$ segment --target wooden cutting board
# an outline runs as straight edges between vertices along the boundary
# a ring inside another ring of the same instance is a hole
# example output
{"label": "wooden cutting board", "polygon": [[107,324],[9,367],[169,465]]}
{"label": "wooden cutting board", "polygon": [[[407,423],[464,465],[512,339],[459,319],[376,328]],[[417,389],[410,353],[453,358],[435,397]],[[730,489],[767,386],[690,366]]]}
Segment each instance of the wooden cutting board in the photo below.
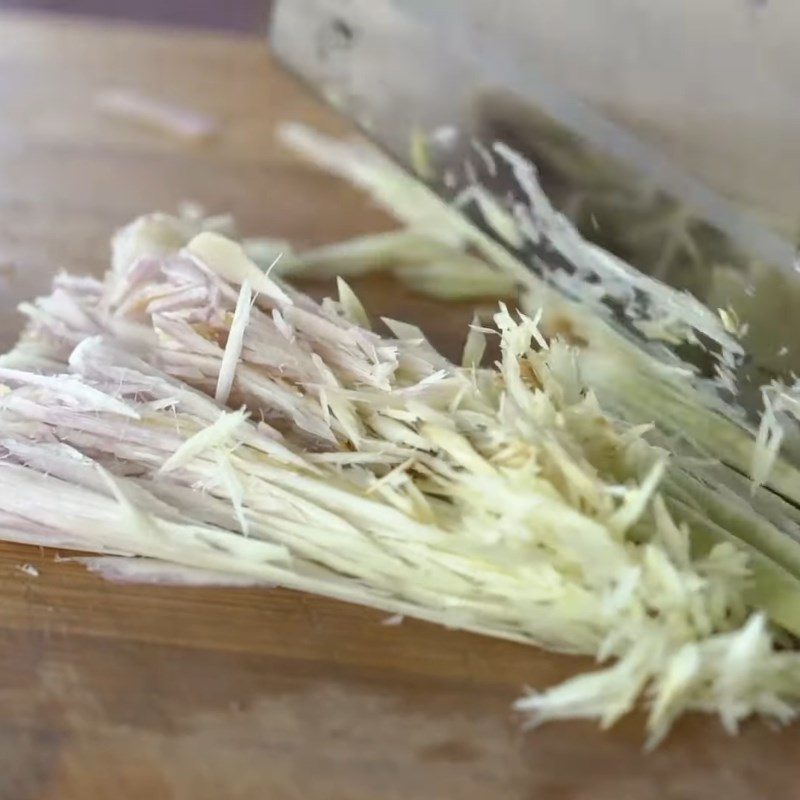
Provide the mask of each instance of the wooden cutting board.
{"label": "wooden cutting board", "polygon": [[[699,800],[705,798],[789,800],[800,796],[800,726],[778,734],[755,722],[731,740],[711,718],[686,718],[656,754],[642,754],[641,718],[602,733],[589,723],[555,724],[525,735],[509,706],[524,685],[547,686],[587,663],[412,621],[386,627],[381,613],[288,591],[123,587],[112,585],[33,547],[0,545],[0,800],[75,800],[86,798],[206,800],[486,800]],[[136,214],[192,199],[215,211],[232,211],[247,234],[267,233],[311,245],[387,227],[391,223],[350,188],[298,162],[274,143],[273,128],[281,120],[300,120],[334,133],[346,127],[270,61],[262,41],[68,22],[59,18],[0,15],[0,334],[4,348],[12,342],[20,321],[12,310],[18,300],[44,290],[58,269],[99,273],[106,267],[109,232]],[[204,145],[192,145],[98,114],[93,103],[98,90],[122,85],[212,113],[220,122],[220,136]],[[469,309],[443,306],[413,296],[382,280],[357,287],[372,311],[421,322],[445,351],[458,352]],[[19,569],[27,563],[39,570],[36,578]]]}

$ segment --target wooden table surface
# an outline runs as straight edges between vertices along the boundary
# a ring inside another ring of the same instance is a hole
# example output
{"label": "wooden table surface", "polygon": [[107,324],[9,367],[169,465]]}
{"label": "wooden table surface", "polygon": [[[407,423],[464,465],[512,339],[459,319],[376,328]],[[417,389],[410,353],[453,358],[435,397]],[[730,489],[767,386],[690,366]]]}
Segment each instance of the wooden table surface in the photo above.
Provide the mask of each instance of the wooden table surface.
{"label": "wooden table surface", "polygon": [[[524,735],[509,705],[525,684],[547,686],[587,663],[412,621],[388,628],[378,612],[287,591],[119,587],[33,548],[3,544],[0,548],[0,800],[164,799],[189,800],[486,800],[692,800],[710,797],[787,800],[800,797],[800,726],[779,734],[753,722],[734,740],[723,735],[714,719],[685,719],[656,754],[642,754],[641,719],[631,719],[604,733],[587,723],[554,724]],[[271,62],[261,41],[67,22],[59,18],[0,15],[0,340],[8,346],[20,321],[11,309],[20,298],[45,290],[56,269],[99,272],[106,266],[109,232],[139,212],[168,209],[187,198],[236,215],[245,234],[265,232],[311,245],[385,227],[390,223],[354,191],[298,162],[274,143],[273,127],[283,119],[301,120],[331,132],[346,127]],[[202,147],[97,115],[93,100],[99,89],[128,86],[207,111],[221,120],[221,135]],[[466,308],[445,309],[377,280],[358,287],[372,310],[422,321],[440,346],[453,353],[460,347]],[[18,568],[28,562],[41,572],[33,578]]]}

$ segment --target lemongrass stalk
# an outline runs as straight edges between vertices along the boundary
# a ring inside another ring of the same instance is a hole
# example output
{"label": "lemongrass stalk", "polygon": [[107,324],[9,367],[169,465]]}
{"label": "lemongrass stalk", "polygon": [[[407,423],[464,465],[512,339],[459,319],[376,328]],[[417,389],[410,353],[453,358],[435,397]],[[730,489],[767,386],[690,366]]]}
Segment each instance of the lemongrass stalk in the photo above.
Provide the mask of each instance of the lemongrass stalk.
{"label": "lemongrass stalk", "polygon": [[[717,710],[729,729],[750,712],[786,719],[797,696],[800,655],[780,650],[780,636],[752,606],[761,602],[787,629],[796,630],[795,576],[783,569],[771,526],[783,513],[774,503],[751,508],[766,518],[750,530],[749,509],[725,508],[726,495],[648,432],[606,412],[582,374],[581,341],[570,345],[549,334],[547,315],[517,316],[501,306],[494,320],[501,344],[501,361],[494,367],[458,367],[437,353],[414,326],[392,323],[394,338],[383,338],[347,319],[358,309],[352,296],[319,304],[278,282],[255,281],[254,267],[237,243],[205,234],[181,250],[149,256],[111,274],[104,287],[65,284],[63,301],[37,300],[27,336],[37,347],[19,352],[0,399],[0,533],[12,539],[61,542],[98,553],[122,553],[264,581],[494,635],[615,661],[605,669],[525,700],[521,707],[541,719],[589,715],[609,725],[652,691],[657,699],[647,724],[656,741],[683,709]],[[225,410],[213,399],[241,283],[265,288],[249,311]],[[38,375],[43,358],[53,362],[52,376]]]}

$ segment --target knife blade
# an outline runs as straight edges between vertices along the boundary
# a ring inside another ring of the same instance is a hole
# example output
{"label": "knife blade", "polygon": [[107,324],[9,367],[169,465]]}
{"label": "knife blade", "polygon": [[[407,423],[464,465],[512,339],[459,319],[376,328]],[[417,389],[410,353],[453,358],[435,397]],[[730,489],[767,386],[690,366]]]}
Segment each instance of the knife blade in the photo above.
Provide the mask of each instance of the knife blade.
{"label": "knife blade", "polygon": [[[785,323],[796,302],[800,312],[800,282],[796,273],[796,249],[793,242],[673,163],[649,145],[543,76],[535,53],[528,47],[519,4],[508,0],[487,4],[445,0],[288,0],[275,6],[270,32],[271,47],[282,62],[343,113],[352,118],[373,141],[449,201],[456,201],[464,215],[548,279],[571,267],[546,245],[514,247],[489,223],[481,202],[470,202],[470,190],[477,186],[502,207],[511,208],[520,199],[520,185],[492,147],[500,141],[533,162],[545,193],[585,237],[651,277],[700,299],[740,333],[747,353],[735,366],[732,399],[755,415],[760,405],[759,386],[775,378],[789,381],[800,368],[800,349]],[[714,370],[713,346],[701,340],[697,348],[681,348],[680,356],[710,375]],[[635,336],[623,313],[614,310],[615,320]]]}

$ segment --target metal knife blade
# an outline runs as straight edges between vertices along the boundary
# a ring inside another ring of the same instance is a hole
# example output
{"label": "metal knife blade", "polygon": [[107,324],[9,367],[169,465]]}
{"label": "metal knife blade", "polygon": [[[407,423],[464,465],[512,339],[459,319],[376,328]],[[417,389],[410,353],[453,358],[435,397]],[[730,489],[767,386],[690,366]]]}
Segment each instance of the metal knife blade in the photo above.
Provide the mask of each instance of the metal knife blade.
{"label": "metal knife blade", "polygon": [[[713,309],[732,307],[749,327],[743,339],[748,356],[737,368],[738,402],[752,411],[760,404],[757,387],[775,377],[787,379],[800,368],[800,346],[785,323],[794,306],[800,311],[800,292],[794,244],[674,165],[630,133],[542,77],[520,24],[518,2],[498,0],[491,4],[450,0],[288,0],[276,3],[270,34],[271,46],[281,60],[409,170],[416,170],[439,194],[451,199],[478,179],[504,204],[518,189],[510,180],[486,174],[481,148],[502,140],[534,162],[542,185],[556,206],[569,216],[584,236],[670,286],[690,292]],[[458,129],[461,146],[438,153],[434,170],[415,157],[415,143],[421,135]],[[494,236],[479,209],[467,203],[462,210],[475,223]]]}

